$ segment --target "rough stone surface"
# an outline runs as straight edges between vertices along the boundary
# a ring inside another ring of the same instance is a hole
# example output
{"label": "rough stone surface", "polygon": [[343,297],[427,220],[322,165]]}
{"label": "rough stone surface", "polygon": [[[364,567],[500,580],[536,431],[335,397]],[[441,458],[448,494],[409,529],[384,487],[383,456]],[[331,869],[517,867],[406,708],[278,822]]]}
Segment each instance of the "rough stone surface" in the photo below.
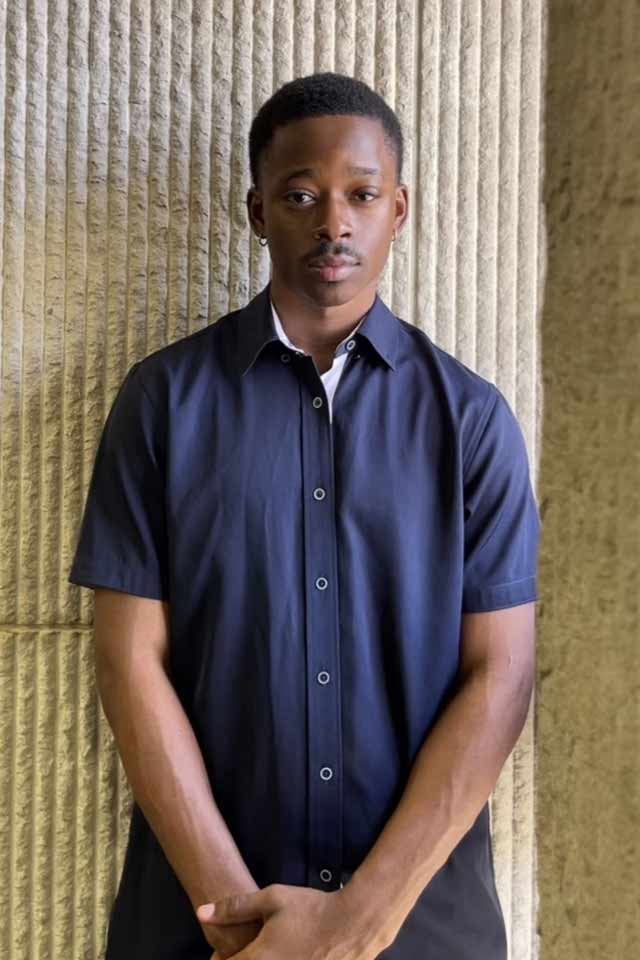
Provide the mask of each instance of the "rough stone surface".
{"label": "rough stone surface", "polygon": [[[424,328],[438,343],[499,386],[520,418],[535,480],[541,407],[538,316],[541,299],[540,143],[544,0],[13,0],[0,3],[0,955],[10,960],[99,957],[122,860],[131,797],[92,680],[92,592],[68,584],[67,579],[98,439],[110,404],[127,368],[137,359],[246,303],[270,277],[268,256],[247,227],[245,192],[249,186],[247,139],[251,116],[276,87],[292,77],[331,68],[365,79],[390,100],[406,133],[404,178],[410,187],[411,215],[394,246],[379,290],[398,315]],[[545,633],[542,725],[547,799],[556,809],[542,806],[550,939],[568,943],[568,909],[593,908],[616,824],[625,824],[628,847],[618,848],[614,870],[628,876],[631,860],[631,811],[621,793],[609,794],[618,758],[625,769],[628,799],[635,786],[630,758],[637,703],[621,681],[633,665],[633,604],[638,593],[628,562],[637,529],[632,527],[630,467],[623,440],[638,426],[611,370],[637,341],[637,297],[624,300],[624,279],[633,276],[630,226],[633,198],[638,199],[631,167],[616,169],[616,157],[631,132],[629,110],[623,105],[632,0],[625,30],[603,5],[590,4],[608,30],[618,30],[615,80],[607,91],[607,62],[590,63],[592,42],[606,47],[579,22],[581,45],[569,35],[568,17],[556,16],[565,46],[555,50],[554,71],[574,70],[571,104],[557,76],[555,100],[567,109],[554,120],[554,137],[588,146],[599,179],[599,194],[616,198],[603,214],[586,184],[569,185],[557,146],[552,174],[556,185],[550,213],[565,262],[556,262],[547,321],[550,412],[557,419],[549,448],[555,452],[548,484],[547,576],[551,586]],[[533,710],[491,800],[498,888],[504,906],[513,960],[535,958]],[[560,870],[561,810],[585,835],[572,845],[562,903],[551,890]],[[607,935],[574,938],[573,945],[611,942],[621,928],[602,910]],[[594,567],[579,576],[571,561],[592,536]],[[594,853],[594,822],[608,802],[614,807]],[[573,488],[574,508],[568,515],[554,492]],[[594,902],[570,887],[579,880],[594,887]],[[581,760],[582,805],[577,809],[573,790]],[[595,519],[588,509],[597,492],[605,511]],[[588,739],[594,711],[601,741]],[[571,411],[579,423],[568,431],[565,416]],[[604,419],[609,406],[620,411],[616,420]]]}
{"label": "rough stone surface", "polygon": [[550,3],[546,92],[546,157],[545,196],[548,225],[548,266],[542,328],[542,363],[544,394],[539,491],[544,530],[540,567],[536,749],[537,844],[539,868],[541,960],[631,960],[639,955],[640,926],[640,372],[640,8],[636,0],[559,0]]}

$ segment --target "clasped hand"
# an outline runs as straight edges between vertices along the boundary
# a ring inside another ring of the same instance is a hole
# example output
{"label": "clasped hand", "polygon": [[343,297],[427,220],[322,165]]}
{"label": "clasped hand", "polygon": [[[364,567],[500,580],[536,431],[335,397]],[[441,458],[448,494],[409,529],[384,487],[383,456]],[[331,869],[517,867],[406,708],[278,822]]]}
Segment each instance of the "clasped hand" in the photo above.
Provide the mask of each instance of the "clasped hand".
{"label": "clasped hand", "polygon": [[325,892],[306,887],[272,883],[259,891],[229,896],[213,902],[214,912],[210,916],[211,904],[201,905],[195,911],[208,942],[224,960],[231,957],[235,960],[340,960],[375,960],[382,948],[379,943],[375,944],[375,931],[365,928],[347,905],[347,898],[343,889]]}

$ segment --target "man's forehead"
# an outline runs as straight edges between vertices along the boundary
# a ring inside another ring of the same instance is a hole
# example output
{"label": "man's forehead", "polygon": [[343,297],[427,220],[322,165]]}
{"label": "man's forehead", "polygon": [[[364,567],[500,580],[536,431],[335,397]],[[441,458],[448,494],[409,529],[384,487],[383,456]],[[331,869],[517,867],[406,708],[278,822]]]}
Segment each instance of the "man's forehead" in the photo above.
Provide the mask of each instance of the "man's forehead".
{"label": "man's forehead", "polygon": [[[347,174],[357,176],[361,175],[366,176],[379,176],[383,174],[383,169],[379,166],[368,166],[364,164],[354,164],[349,161],[345,161],[344,170]],[[321,174],[321,167],[296,167],[279,171],[278,175],[288,181],[297,177],[312,177]]]}
{"label": "man's forehead", "polygon": [[[384,133],[379,123],[369,118],[357,117],[331,117],[305,118],[275,129],[272,139],[266,151],[272,176],[278,180],[287,182],[295,177],[311,177],[320,175],[330,160],[338,159],[338,166],[345,175],[383,176],[394,160],[384,138]],[[328,121],[321,128],[317,123],[318,119]],[[301,132],[301,124],[305,124],[305,129]],[[338,124],[334,121],[347,121]]]}

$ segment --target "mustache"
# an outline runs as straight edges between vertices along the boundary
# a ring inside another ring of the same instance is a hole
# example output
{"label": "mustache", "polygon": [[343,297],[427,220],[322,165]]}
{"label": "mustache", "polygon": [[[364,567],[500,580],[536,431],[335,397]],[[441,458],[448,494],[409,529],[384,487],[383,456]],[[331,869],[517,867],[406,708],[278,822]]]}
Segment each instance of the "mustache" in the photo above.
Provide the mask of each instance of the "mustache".
{"label": "mustache", "polygon": [[308,256],[309,261],[324,257],[338,258],[342,257],[357,261],[360,259],[356,252],[345,246],[337,246],[325,243]]}

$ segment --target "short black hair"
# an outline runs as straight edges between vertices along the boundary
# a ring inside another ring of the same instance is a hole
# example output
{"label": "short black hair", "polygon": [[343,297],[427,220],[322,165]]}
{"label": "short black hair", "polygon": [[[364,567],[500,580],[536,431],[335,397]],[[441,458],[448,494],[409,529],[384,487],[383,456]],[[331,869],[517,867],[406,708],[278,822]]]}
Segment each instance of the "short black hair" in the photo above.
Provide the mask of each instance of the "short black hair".
{"label": "short black hair", "polygon": [[332,115],[360,115],[380,121],[384,129],[384,139],[396,159],[396,183],[400,182],[403,160],[403,134],[397,115],[381,96],[364,82],[347,75],[330,72],[317,72],[285,83],[261,106],[251,125],[249,136],[249,153],[250,169],[253,185],[258,188],[260,158],[272,139],[275,128],[304,118]]}

